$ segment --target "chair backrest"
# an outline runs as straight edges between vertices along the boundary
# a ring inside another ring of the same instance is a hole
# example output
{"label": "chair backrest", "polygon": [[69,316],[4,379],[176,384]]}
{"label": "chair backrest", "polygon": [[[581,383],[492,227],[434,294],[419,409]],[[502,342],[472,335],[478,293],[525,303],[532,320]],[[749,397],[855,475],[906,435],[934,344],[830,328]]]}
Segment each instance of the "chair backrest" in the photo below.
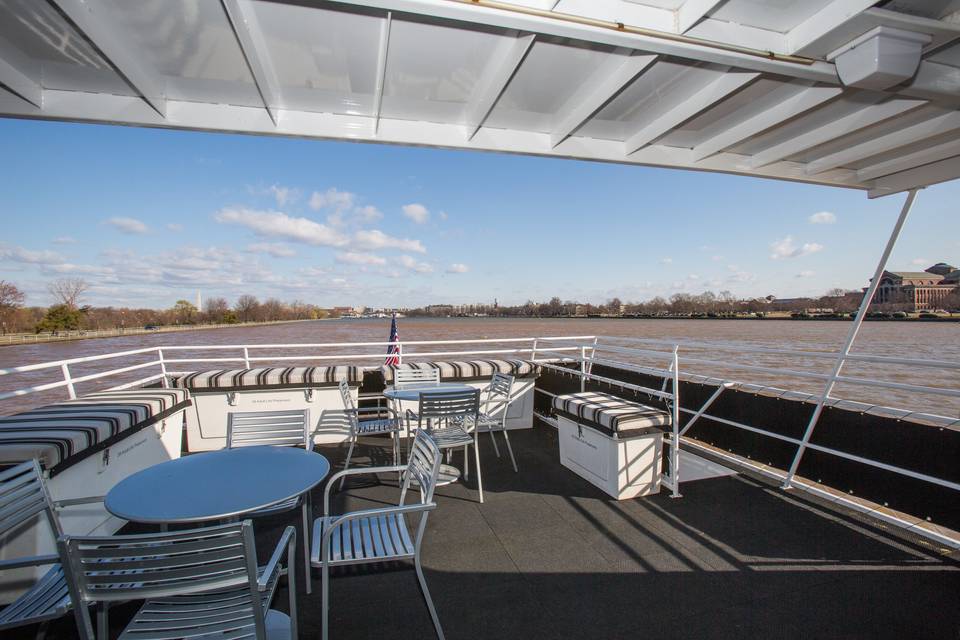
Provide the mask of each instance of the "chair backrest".
{"label": "chair backrest", "polygon": [[398,388],[406,385],[432,383],[438,384],[440,381],[440,370],[434,366],[429,368],[419,369],[398,368],[394,372],[394,386]]}
{"label": "chair backrest", "polygon": [[[58,516],[46,487],[38,461],[33,459],[0,472],[0,538],[41,513],[45,515],[55,537],[62,534]],[[4,563],[0,560],[0,570]]]}
{"label": "chair backrest", "polygon": [[421,495],[421,503],[427,503],[432,501],[442,459],[442,454],[434,440],[423,430],[419,430],[416,434],[410,453],[401,491],[400,504],[402,505],[411,482],[415,480],[419,486]]}
{"label": "chair backrest", "polygon": [[418,414],[420,426],[427,426],[431,428],[444,428],[465,419],[474,419],[478,418],[480,389],[470,389],[461,391],[440,391],[420,392],[419,397],[419,403]]}
{"label": "chair backrest", "polygon": [[514,382],[514,377],[510,375],[501,373],[494,373],[488,388],[484,407],[487,414],[491,413],[491,411],[506,410],[512,399],[512,389]]}
{"label": "chair backrest", "polygon": [[[257,585],[257,560],[251,522],[245,522],[177,532],[103,537],[84,537],[62,536],[58,541],[62,557],[81,637],[92,640],[94,635],[87,604],[95,602],[112,602],[196,594],[217,590],[236,589],[231,598],[230,610],[219,609],[224,603],[208,603],[208,612],[197,612],[196,621],[200,628],[218,613],[231,615],[229,630],[245,629],[247,638],[252,631],[257,639],[265,639],[264,613]],[[162,620],[162,613],[157,613],[157,637],[173,637],[162,634],[166,625],[173,623],[189,628],[191,620]]]}
{"label": "chair backrest", "polygon": [[312,449],[310,429],[309,409],[299,410],[267,411],[259,412],[229,412],[228,417],[226,445],[228,449],[250,446],[301,446],[308,450]]}

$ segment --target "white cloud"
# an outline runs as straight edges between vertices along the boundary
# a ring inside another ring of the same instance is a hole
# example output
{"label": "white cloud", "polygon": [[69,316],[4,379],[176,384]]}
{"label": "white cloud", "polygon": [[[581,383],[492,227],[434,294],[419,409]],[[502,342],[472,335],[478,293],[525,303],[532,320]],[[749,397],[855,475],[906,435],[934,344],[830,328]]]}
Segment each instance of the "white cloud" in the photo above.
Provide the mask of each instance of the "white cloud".
{"label": "white cloud", "polygon": [[427,263],[423,262],[419,262],[411,256],[407,255],[402,255],[396,260],[400,265],[411,271],[418,273],[425,274],[433,271],[433,267]]}
{"label": "white cloud", "polygon": [[284,238],[288,240],[318,246],[340,247],[349,244],[349,239],[338,231],[327,226],[303,217],[292,217],[280,212],[225,208],[218,212],[214,217],[218,222],[226,224],[235,224],[249,228],[261,236]]}
{"label": "white cloud", "polygon": [[49,265],[54,264],[60,264],[65,262],[64,257],[56,252],[45,250],[36,251],[17,246],[12,246],[0,245],[0,260],[31,264]]}
{"label": "white cloud", "polygon": [[58,244],[72,244],[77,242],[77,240],[70,236],[60,236],[53,239],[51,243]]}
{"label": "white cloud", "polygon": [[292,257],[296,255],[296,251],[292,248],[281,243],[254,243],[247,246],[247,252],[254,253],[260,253],[270,255],[277,258],[288,257]]}
{"label": "white cloud", "polygon": [[660,260],[660,263],[663,264],[668,265],[673,263],[673,259],[670,257],[665,257]]}
{"label": "white cloud", "polygon": [[148,226],[143,222],[137,219],[129,217],[113,217],[103,222],[105,224],[112,226],[124,233],[129,234],[145,234],[149,232]]}
{"label": "white cloud", "polygon": [[426,253],[426,249],[419,240],[398,238],[387,235],[378,229],[357,231],[354,235],[354,243],[357,248],[369,250],[376,250],[393,248],[406,251],[411,251],[419,253]]}
{"label": "white cloud", "polygon": [[340,191],[335,188],[328,188],[325,192],[314,191],[309,201],[310,209],[317,210],[328,208],[339,211],[353,207],[355,200],[355,194],[344,191]]}
{"label": "white cloud", "polygon": [[827,211],[822,211],[812,214],[808,219],[809,223],[814,224],[836,224],[837,218],[834,213]]}
{"label": "white cloud", "polygon": [[336,261],[347,264],[364,265],[385,265],[387,261],[382,257],[374,254],[361,252],[345,252],[337,254]]}
{"label": "white cloud", "polygon": [[440,219],[444,221],[448,220],[449,217],[446,211],[440,211],[438,215]]}
{"label": "white cloud", "polygon": [[469,271],[469,267],[465,264],[461,263],[452,263],[446,270],[447,273],[456,274],[460,274],[465,273]]}
{"label": "white cloud", "polygon": [[423,224],[427,222],[430,215],[428,209],[420,203],[413,203],[402,206],[402,210],[404,215],[413,221],[418,224]]}
{"label": "white cloud", "polygon": [[169,231],[176,232],[181,232],[184,228],[182,224],[176,223],[169,223],[165,226]]}
{"label": "white cloud", "polygon": [[274,184],[269,187],[268,190],[274,197],[278,206],[284,206],[289,203],[295,201],[299,196],[299,190]]}
{"label": "white cloud", "polygon": [[798,248],[791,236],[787,236],[770,244],[771,252],[770,259],[777,259],[801,257],[810,254],[819,252],[823,250],[823,246],[817,243],[806,243]]}
{"label": "white cloud", "polygon": [[931,261],[925,258],[917,258],[913,260],[912,259],[911,264],[917,266],[930,266]]}
{"label": "white cloud", "polygon": [[377,208],[371,205],[367,205],[360,207],[356,207],[353,212],[354,216],[362,223],[371,223],[382,219],[383,215]]}
{"label": "white cloud", "polygon": [[715,255],[711,257],[711,260],[715,262],[722,262],[725,258],[724,256],[720,255]]}
{"label": "white cloud", "polygon": [[696,274],[689,274],[688,277],[689,280],[696,280],[700,279],[700,276]]}
{"label": "white cloud", "polygon": [[809,278],[815,276],[815,272],[810,270],[805,270],[801,271],[794,276],[797,278]]}

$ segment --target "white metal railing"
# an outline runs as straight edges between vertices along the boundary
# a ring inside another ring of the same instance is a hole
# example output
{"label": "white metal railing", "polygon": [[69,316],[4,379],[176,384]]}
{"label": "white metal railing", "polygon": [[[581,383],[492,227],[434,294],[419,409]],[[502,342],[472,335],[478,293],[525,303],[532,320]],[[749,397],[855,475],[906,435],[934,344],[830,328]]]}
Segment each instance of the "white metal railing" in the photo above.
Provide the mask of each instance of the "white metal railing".
{"label": "white metal railing", "polygon": [[[764,427],[710,414],[709,409],[725,391],[749,384],[723,375],[708,377],[691,371],[701,368],[767,374],[826,383],[832,388],[838,383],[881,389],[894,389],[927,396],[960,398],[960,389],[899,382],[839,374],[837,360],[922,370],[960,371],[960,362],[825,351],[807,351],[755,346],[719,341],[678,343],[668,340],[611,336],[550,336],[540,337],[334,343],[206,345],[193,346],[165,345],[0,369],[0,408],[19,397],[62,388],[70,399],[78,395],[77,385],[98,381],[110,383],[110,390],[134,387],[196,370],[196,365],[233,363],[247,367],[267,362],[367,362],[377,366],[384,360],[387,346],[397,345],[401,361],[472,356],[513,356],[535,360],[548,370],[559,370],[579,376],[582,390],[589,380],[647,394],[671,402],[677,426],[680,412],[691,416],[674,440],[695,443],[684,436],[697,421],[706,419],[798,446],[790,470],[784,477],[792,480],[804,450],[810,449],[958,491],[960,486],[955,482],[810,442],[811,427],[802,439],[785,436]],[[708,380],[718,388],[700,408],[684,407],[667,390],[668,380],[673,382],[672,390],[679,391],[679,381],[693,377]],[[834,362],[833,374],[733,361],[731,355],[775,356],[806,362]],[[593,364],[664,378],[659,390],[596,374]],[[13,376],[36,376],[48,373],[56,379],[40,381],[17,388],[4,383]],[[828,393],[823,395],[805,394],[820,406],[835,399]],[[953,419],[931,413],[915,414],[949,424]],[[133,379],[127,374],[152,368],[150,375]],[[677,475],[678,461],[671,460],[670,483]],[[94,371],[77,371],[81,367],[101,367]],[[819,414],[810,422],[815,427]],[[552,395],[541,388],[538,393]],[[680,447],[672,447],[672,456]]]}

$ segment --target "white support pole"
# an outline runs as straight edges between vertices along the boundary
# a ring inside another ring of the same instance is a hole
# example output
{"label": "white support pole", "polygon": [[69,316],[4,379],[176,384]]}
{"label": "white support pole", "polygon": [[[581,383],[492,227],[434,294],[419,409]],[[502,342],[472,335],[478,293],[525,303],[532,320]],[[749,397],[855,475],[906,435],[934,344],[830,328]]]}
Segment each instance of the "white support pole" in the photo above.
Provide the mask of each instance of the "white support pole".
{"label": "white support pole", "polygon": [[249,357],[249,349],[246,347],[244,347],[243,350],[244,364],[245,362],[245,368],[250,369],[251,367]]}
{"label": "white support pole", "polygon": [[72,378],[69,369],[68,365],[65,363],[61,365],[62,376],[64,380],[67,384],[68,397],[71,399],[76,399],[76,393]]}
{"label": "white support pole", "polygon": [[838,356],[830,377],[812,415],[783,484],[782,488],[787,489],[791,488],[792,482],[815,427],[830,396],[861,327],[869,306],[872,301],[891,253],[894,248],[917,195],[917,189],[913,188],[909,192],[877,266],[869,287],[864,296],[849,332],[843,348]]}
{"label": "white support pole", "polygon": [[395,343],[397,347],[397,360],[398,364],[403,364],[403,342]]}
{"label": "white support pole", "polygon": [[596,349],[598,341],[598,337],[594,337],[592,344],[590,348],[590,355],[591,361],[587,368],[587,373],[592,373],[592,367],[593,363],[592,360],[595,356]]}
{"label": "white support pole", "polygon": [[679,432],[680,410],[679,387],[679,362],[678,353],[679,345],[675,345],[673,351],[672,363],[671,364],[673,370],[672,387],[673,396],[672,409],[672,428],[670,452],[670,472],[672,484],[672,489],[671,498],[677,498],[682,497],[679,490]]}
{"label": "white support pole", "polygon": [[531,352],[531,361],[535,361],[536,360],[536,356],[538,344],[538,338],[534,338],[533,340]]}
{"label": "white support pole", "polygon": [[162,348],[158,348],[157,351],[158,355],[158,359],[163,379],[162,383],[164,388],[168,388],[170,386],[169,381],[166,365]]}
{"label": "white support pole", "polygon": [[587,371],[586,370],[586,346],[581,345],[580,350],[580,367],[581,371],[580,380],[580,391],[583,392],[585,391],[586,378]]}

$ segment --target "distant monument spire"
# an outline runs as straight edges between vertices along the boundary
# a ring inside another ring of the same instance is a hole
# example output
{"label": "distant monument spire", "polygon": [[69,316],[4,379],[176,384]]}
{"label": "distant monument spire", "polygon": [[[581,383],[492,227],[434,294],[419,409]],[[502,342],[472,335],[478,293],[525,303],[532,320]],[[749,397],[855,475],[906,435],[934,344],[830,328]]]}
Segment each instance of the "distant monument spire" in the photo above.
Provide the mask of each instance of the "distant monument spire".
{"label": "distant monument spire", "polygon": [[196,307],[199,311],[202,307],[202,303],[201,292],[198,288],[196,299]]}

